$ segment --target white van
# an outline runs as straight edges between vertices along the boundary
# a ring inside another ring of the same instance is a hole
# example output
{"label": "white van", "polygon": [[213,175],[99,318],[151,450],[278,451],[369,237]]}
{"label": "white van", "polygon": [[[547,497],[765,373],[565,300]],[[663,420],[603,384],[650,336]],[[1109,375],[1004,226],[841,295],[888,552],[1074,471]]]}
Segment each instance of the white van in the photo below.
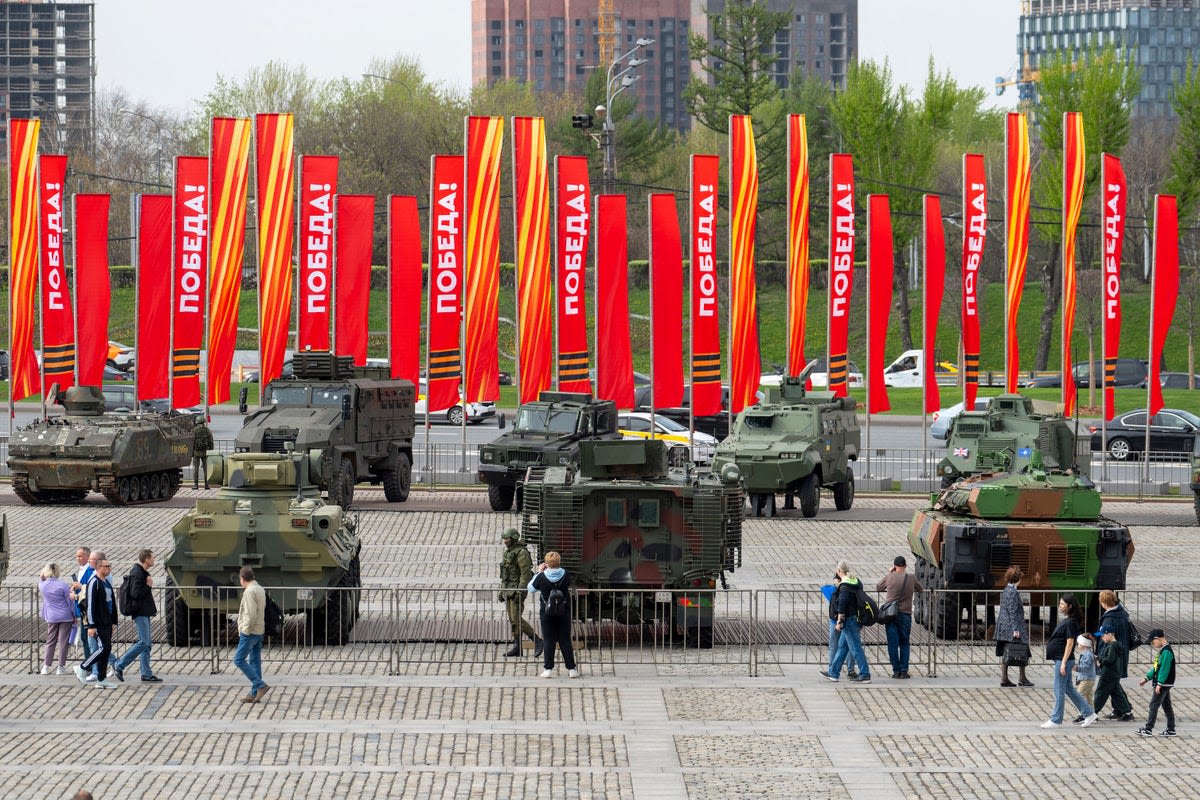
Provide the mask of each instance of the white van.
{"label": "white van", "polygon": [[[884,384],[890,387],[922,387],[924,377],[924,354],[922,350],[914,349],[906,351],[884,369]],[[951,385],[957,383],[957,369],[947,362],[938,362],[935,379],[939,385]]]}

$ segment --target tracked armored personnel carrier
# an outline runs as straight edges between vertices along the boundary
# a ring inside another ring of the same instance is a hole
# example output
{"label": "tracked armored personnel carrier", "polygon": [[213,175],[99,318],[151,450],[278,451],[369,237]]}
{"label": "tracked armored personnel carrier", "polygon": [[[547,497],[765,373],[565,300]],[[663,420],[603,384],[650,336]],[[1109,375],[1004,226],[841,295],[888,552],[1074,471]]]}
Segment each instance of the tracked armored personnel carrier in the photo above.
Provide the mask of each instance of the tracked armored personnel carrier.
{"label": "tracked armored personnel carrier", "polygon": [[614,619],[627,625],[661,621],[671,624],[673,632],[702,647],[711,647],[715,588],[741,563],[741,527],[743,502],[736,467],[728,466],[720,474],[704,468],[669,468],[665,444],[660,440],[582,441],[578,470],[572,465],[533,468],[526,483],[522,525],[522,539],[536,547],[539,560],[548,551],[558,551],[578,593],[574,614],[581,619]]}
{"label": "tracked armored personnel carrier", "polygon": [[252,566],[274,609],[274,616],[305,614],[308,639],[317,644],[341,644],[348,641],[358,615],[361,543],[355,524],[338,505],[323,502],[314,479],[322,462],[321,453],[246,453],[208,458],[208,480],[220,485],[215,498],[202,498],[173,526],[174,548],[164,564],[167,574],[165,620],[169,642],[178,645],[211,642],[228,628],[228,615],[237,614],[240,602],[239,572],[243,566]]}
{"label": "tracked armored personnel carrier", "polygon": [[104,413],[104,399],[99,387],[75,385],[53,399],[64,407],[65,416],[36,421],[13,433],[7,454],[15,494],[30,505],[78,502],[95,490],[116,506],[155,502],[173,497],[181,484],[182,468],[191,461],[194,415],[173,413]]}
{"label": "tracked armored personnel carrier", "polygon": [[[1029,464],[1033,451],[1038,451],[1045,469],[1064,470],[1071,468],[1084,473],[1090,461],[1090,451],[1077,451],[1077,438],[1071,421],[1067,419],[1050,403],[1038,403],[1019,394],[1002,394],[991,399],[987,409],[978,411],[964,411],[953,420],[947,438],[946,454],[937,466],[942,488],[948,487],[961,477],[1003,471],[1019,472]],[[1086,448],[1088,443],[1086,439],[1081,444]]]}
{"label": "tracked armored personnel carrier", "polygon": [[742,411],[737,418],[730,436],[718,445],[713,464],[715,472],[732,463],[738,467],[745,492],[756,515],[775,516],[777,494],[798,496],[803,517],[814,517],[818,511],[820,488],[832,489],[836,509],[845,511],[852,507],[855,493],[852,463],[859,457],[860,431],[853,397],[838,398],[830,391],[805,391],[803,376],[784,378],[778,386],[763,386],[764,400]]}
{"label": "tracked armored personnel carrier", "polygon": [[999,594],[971,594],[1002,589],[1005,572],[1012,565],[1019,565],[1025,574],[1018,588],[1030,593],[1033,606],[1056,606],[1058,596],[1065,592],[1125,588],[1127,568],[1135,550],[1129,528],[1101,515],[1101,495],[1085,476],[1044,469],[1036,449],[1022,472],[964,478],[932,498],[930,507],[915,512],[908,536],[910,549],[916,558],[915,574],[925,590],[914,598],[914,619],[942,638],[957,639],[964,615],[972,622],[981,606],[986,610],[998,601]]}
{"label": "tracked armored personnel carrier", "polygon": [[537,401],[522,405],[518,410],[512,430],[479,447],[478,479],[487,485],[490,507],[497,512],[511,509],[515,500],[519,510],[522,505],[522,492],[520,486],[529,468],[544,466],[565,466],[578,464],[581,442],[589,440],[621,439],[617,424],[617,414],[614,402],[595,400],[587,393],[542,392]]}
{"label": "tracked armored personnel carrier", "polygon": [[332,357],[328,352],[299,352],[293,358],[293,377],[274,380],[265,388],[260,407],[246,418],[235,442],[237,452],[284,452],[289,445],[297,452],[322,451],[323,461],[313,477],[331,502],[348,509],[352,506],[355,486],[360,480],[382,485],[388,502],[405,502],[410,492],[416,394],[415,386],[409,381],[390,379],[387,367],[354,367],[349,356]]}

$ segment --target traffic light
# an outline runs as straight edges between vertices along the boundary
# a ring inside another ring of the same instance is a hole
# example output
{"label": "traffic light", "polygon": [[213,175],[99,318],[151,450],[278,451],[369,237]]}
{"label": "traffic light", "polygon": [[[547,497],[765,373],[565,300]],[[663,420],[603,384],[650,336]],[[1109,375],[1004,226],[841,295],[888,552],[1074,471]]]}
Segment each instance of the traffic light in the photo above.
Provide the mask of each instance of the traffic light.
{"label": "traffic light", "polygon": [[574,114],[572,117],[572,127],[574,128],[586,130],[593,127],[593,114]]}

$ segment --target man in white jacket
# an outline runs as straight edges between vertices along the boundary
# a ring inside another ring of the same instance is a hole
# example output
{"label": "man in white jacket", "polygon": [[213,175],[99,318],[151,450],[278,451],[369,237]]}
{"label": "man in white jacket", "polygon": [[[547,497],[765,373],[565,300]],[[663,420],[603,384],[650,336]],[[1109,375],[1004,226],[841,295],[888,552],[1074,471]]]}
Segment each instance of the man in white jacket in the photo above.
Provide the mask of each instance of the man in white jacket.
{"label": "man in white jacket", "polygon": [[239,577],[243,590],[238,617],[239,641],[233,662],[245,675],[251,683],[250,693],[241,699],[242,703],[259,703],[271,687],[262,680],[261,665],[261,652],[265,629],[265,615],[266,601],[265,592],[255,579],[252,567],[246,566],[241,569]]}

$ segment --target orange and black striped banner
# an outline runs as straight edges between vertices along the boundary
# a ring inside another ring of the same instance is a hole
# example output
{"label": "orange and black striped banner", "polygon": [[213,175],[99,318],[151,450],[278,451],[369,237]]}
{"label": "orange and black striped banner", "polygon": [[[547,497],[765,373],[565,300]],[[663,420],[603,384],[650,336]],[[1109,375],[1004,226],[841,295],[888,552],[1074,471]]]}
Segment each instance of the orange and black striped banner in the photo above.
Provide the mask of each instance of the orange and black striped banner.
{"label": "orange and black striped banner", "polygon": [[62,390],[74,385],[76,351],[74,318],[70,290],[67,282],[64,240],[65,204],[65,182],[67,167],[67,155],[43,155],[39,158],[40,228],[42,342],[44,383],[48,388],[57,383]]}
{"label": "orange and black striped banner", "polygon": [[1065,415],[1070,416],[1075,413],[1076,393],[1073,377],[1071,349],[1077,291],[1075,258],[1078,222],[1081,214],[1085,184],[1085,145],[1082,115],[1077,112],[1065,112],[1063,120],[1063,196],[1062,233],[1062,399]]}
{"label": "orange and black striped banner", "polygon": [[755,274],[755,238],[759,180],[751,116],[732,114],[729,120],[730,206],[730,327],[729,338],[731,372],[729,409],[735,414],[754,402],[757,388],[761,379],[761,364],[758,345]]}
{"label": "orange and black striped banner", "polygon": [[514,232],[517,277],[518,371],[518,402],[525,403],[534,400],[551,385],[552,319],[551,315],[550,184],[544,120],[539,117],[512,117],[513,136]]}
{"label": "orange and black striped banner", "polygon": [[210,183],[212,188],[209,311],[208,318],[207,401],[211,406],[229,400],[232,364],[238,328],[238,314],[244,253],[250,155],[251,119],[216,117],[211,122]]}
{"label": "orange and black striped banner", "polygon": [[1006,392],[1016,392],[1020,369],[1019,345],[1017,330],[1018,313],[1022,297],[1028,259],[1031,179],[1030,143],[1027,117],[1022,113],[1008,113],[1006,124],[1005,149],[1005,225],[1006,235],[1005,350],[1006,354],[1005,369]]}
{"label": "orange and black striped banner", "polygon": [[295,232],[294,145],[294,119],[291,113],[257,114],[255,119],[256,157],[256,203],[258,234],[260,358],[260,381],[263,386],[281,374],[288,337],[292,304],[292,255]]}
{"label": "orange and black striped banner", "polygon": [[716,227],[719,192],[719,157],[715,155],[692,155],[691,160],[690,193],[691,229],[690,253],[691,297],[690,331],[691,351],[691,408],[694,416],[711,416],[720,413],[722,405],[720,327]]}
{"label": "orange and black striped banner", "polygon": [[804,349],[809,282],[809,246],[810,183],[809,158],[805,114],[792,114],[788,116],[787,141],[788,181],[787,210],[788,220],[787,375],[798,376],[806,365]]}
{"label": "orange and black striped banner", "polygon": [[499,259],[499,220],[501,155],[503,136],[503,119],[499,117],[471,117],[465,120],[465,188],[466,192],[465,287],[464,313],[466,333],[464,344],[465,382],[465,400],[469,402],[493,402],[499,398],[498,331]]}
{"label": "orange and black striped banner", "polygon": [[8,219],[10,268],[9,305],[10,397],[14,402],[41,391],[39,369],[34,350],[34,324],[38,276],[37,213],[38,203],[37,180],[37,152],[40,123],[37,119],[10,119],[8,123],[8,154],[9,188]]}

